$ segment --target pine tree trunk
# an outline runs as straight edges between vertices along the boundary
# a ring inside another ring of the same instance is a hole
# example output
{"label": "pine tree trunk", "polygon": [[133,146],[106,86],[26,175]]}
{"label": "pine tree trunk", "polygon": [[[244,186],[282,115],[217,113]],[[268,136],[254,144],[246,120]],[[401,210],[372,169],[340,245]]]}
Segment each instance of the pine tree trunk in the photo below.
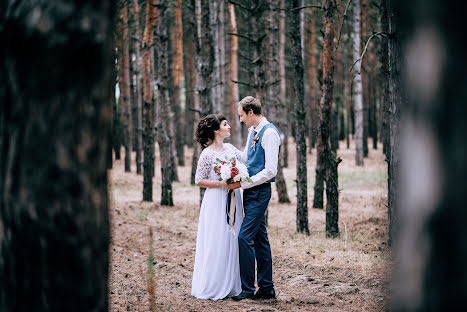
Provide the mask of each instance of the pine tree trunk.
{"label": "pine tree trunk", "polygon": [[[237,109],[238,104],[239,100],[239,91],[238,84],[232,81],[239,81],[238,74],[238,37],[233,34],[230,38],[230,63],[229,61],[230,71],[229,69],[230,76],[228,82],[230,93],[229,109],[230,113],[230,119],[229,123],[231,127],[232,138],[232,142],[235,146],[240,147],[242,143],[241,140],[241,132]],[[229,17],[229,33],[235,34],[238,33],[236,20],[235,7],[232,3],[228,3]]]}
{"label": "pine tree trunk", "polygon": [[169,206],[173,206],[172,182],[174,177],[173,174],[174,171],[173,150],[174,145],[171,143],[169,134],[170,128],[170,102],[168,89],[169,73],[169,66],[168,62],[169,50],[169,46],[167,10],[167,4],[164,2],[159,2],[158,6],[157,29],[158,47],[157,51],[158,61],[158,77],[157,81],[158,91],[156,114],[156,135],[160,151],[162,184],[161,182],[161,205]]}
{"label": "pine tree trunk", "polygon": [[196,60],[197,64],[198,74],[197,84],[198,88],[200,109],[200,115],[203,116],[213,113],[213,105],[211,101],[210,91],[210,87],[212,87],[214,66],[214,39],[210,30],[210,8],[209,1],[205,0],[197,0],[199,9],[202,13],[200,17],[198,29],[197,52]]}
{"label": "pine tree trunk", "polygon": [[353,52],[353,60],[355,64],[352,72],[355,77],[353,83],[355,129],[356,158],[356,166],[363,166],[364,149],[363,118],[362,89],[362,83],[360,71],[361,71],[360,50],[360,0],[354,0],[354,6],[353,10],[354,16],[353,24],[354,28],[353,39],[354,39]]}
{"label": "pine tree trunk", "polygon": [[308,45],[310,58],[308,67],[309,81],[310,98],[309,100],[310,104],[309,113],[310,111],[309,120],[310,125],[309,130],[310,145],[309,143],[309,153],[311,154],[316,142],[317,126],[317,117],[316,119],[317,114],[316,103],[318,103],[316,88],[317,83],[316,74],[316,54],[315,56],[316,35],[315,24],[316,26],[314,8],[311,8],[310,15],[310,41]]}
{"label": "pine tree trunk", "polygon": [[131,122],[130,99],[130,78],[129,42],[128,19],[128,10],[126,1],[121,1],[118,23],[118,31],[120,36],[118,60],[119,68],[119,76],[120,98],[119,102],[120,108],[122,127],[122,139],[125,150],[125,172],[131,172]]}
{"label": "pine tree trunk", "polygon": [[321,92],[320,109],[319,115],[320,121],[320,125],[318,135],[318,148],[323,155],[325,164],[326,202],[326,237],[335,237],[339,236],[338,219],[338,213],[339,197],[338,184],[337,167],[340,161],[331,150],[329,144],[329,137],[331,133],[331,129],[330,124],[333,99],[333,91],[334,83],[333,79],[334,67],[333,53],[334,31],[334,13],[336,9],[332,0],[323,0],[322,9],[324,21],[323,22],[324,35],[323,40],[322,58],[323,80]]}
{"label": "pine tree trunk", "polygon": [[[113,77],[114,79],[112,85],[113,90],[112,97],[113,106],[112,129],[112,146],[115,153],[115,158],[120,161],[121,157],[121,127],[119,103],[116,98],[115,93],[117,78],[118,77],[117,70],[117,66],[114,65],[113,70]],[[116,55],[114,51],[114,60]],[[115,41],[117,41],[115,37]]]}
{"label": "pine tree trunk", "polygon": [[282,9],[285,9],[285,0],[280,0],[280,6],[279,35],[279,62],[280,96],[280,114],[282,121],[285,126],[283,129],[284,133],[283,147],[281,149],[281,154],[282,158],[280,159],[283,167],[288,167],[288,145],[289,129],[287,119],[288,121],[287,115],[288,113],[286,93],[287,88],[286,87],[285,59],[285,31],[285,11]]}
{"label": "pine tree trunk", "polygon": [[135,126],[133,130],[135,137],[136,163],[137,175],[142,173],[142,132],[142,106],[141,65],[141,40],[139,20],[139,7],[138,0],[133,0],[132,13],[134,17],[134,33],[135,39],[133,40],[134,44],[134,49],[136,61],[134,63],[135,74],[136,78],[135,89],[135,96],[136,104],[135,116],[136,121]]}
{"label": "pine tree trunk", "polygon": [[[266,3],[262,0],[250,0],[249,5],[250,21],[249,19],[251,33],[249,37],[254,39],[250,42],[252,46],[250,50],[250,65],[252,68],[250,80],[250,83],[253,87],[254,96],[259,99],[264,104],[265,103],[266,89],[266,80],[267,80],[265,67],[266,59],[265,37],[266,39],[265,29],[261,23],[265,9],[266,11]],[[268,105],[263,105],[263,115],[268,115]]]}
{"label": "pine tree trunk", "polygon": [[185,88],[185,123],[186,127],[185,136],[185,142],[189,147],[193,147],[196,143],[194,144],[194,134],[193,130],[195,125],[194,120],[196,95],[196,74],[197,74],[195,57],[196,53],[196,30],[197,32],[196,23],[196,17],[193,13],[195,10],[195,0],[184,1],[183,14],[183,52],[184,66]]}
{"label": "pine tree trunk", "polygon": [[[383,152],[389,160],[390,145],[389,136],[389,108],[390,104],[389,91],[389,85],[388,50],[388,46],[387,41],[383,41],[381,45],[380,57],[381,67],[382,84],[381,111],[382,115],[381,140],[383,144]],[[381,27],[381,31],[385,33],[389,33],[388,24],[387,0],[381,0],[380,3]]]}
{"label": "pine tree trunk", "polygon": [[[113,27],[115,9],[110,2],[82,1],[55,1],[52,7],[49,2],[31,2],[21,6],[15,1],[2,1],[0,39],[4,47],[0,51],[0,311],[108,311],[108,286],[110,229],[109,218],[108,180],[106,162],[112,116],[111,104],[114,62]],[[38,19],[31,19],[32,12],[40,12]]]}
{"label": "pine tree trunk", "polygon": [[303,64],[301,43],[300,22],[300,10],[293,9],[300,7],[301,0],[292,0],[289,6],[290,10],[290,35],[292,43],[293,53],[294,75],[295,79],[294,84],[294,106],[296,117],[295,125],[296,127],[297,177],[297,232],[309,235],[308,220],[307,193],[307,180],[306,157],[305,121],[306,113],[304,105],[304,99]]}
{"label": "pine tree trunk", "polygon": [[174,113],[174,117],[175,129],[174,134],[176,153],[179,166],[185,166],[184,153],[184,132],[180,131],[186,127],[184,118],[182,118],[181,103],[182,78],[183,76],[183,43],[182,12],[182,0],[175,0],[175,16],[174,29],[175,31],[173,43],[174,48],[173,51],[173,69],[172,73],[174,90],[173,91],[172,105]]}
{"label": "pine tree trunk", "polygon": [[[363,154],[365,158],[368,157],[368,147],[369,125],[369,80],[367,67],[368,68],[369,66],[367,61],[365,65],[360,61],[361,69],[362,91],[362,96],[363,100],[362,104],[363,114]],[[360,0],[360,18],[361,32],[360,39],[361,37],[360,53],[362,53],[365,45],[368,38],[368,11],[368,0]]]}
{"label": "pine tree trunk", "polygon": [[[268,60],[269,74],[268,81],[273,82],[268,87],[268,103],[269,109],[268,118],[277,126],[279,131],[283,134],[283,130],[286,126],[286,123],[283,123],[283,118],[280,117],[280,85],[274,82],[279,81],[279,61],[278,63],[279,45],[279,11],[274,9],[280,6],[280,0],[273,0],[270,2],[269,21],[269,56]],[[287,192],[287,188],[282,169],[282,164],[279,160],[278,164],[276,180],[276,186],[280,203],[290,203],[290,202]],[[283,153],[282,148],[281,151]]]}
{"label": "pine tree trunk", "polygon": [[142,68],[143,90],[143,115],[144,119],[143,142],[144,155],[143,166],[143,201],[153,201],[153,181],[152,179],[154,175],[155,157],[153,117],[154,105],[154,88],[153,84],[154,70],[152,64],[152,56],[154,53],[153,48],[154,32],[156,28],[157,18],[157,10],[155,6],[156,0],[147,0],[146,9],[146,20],[143,39],[142,54]]}

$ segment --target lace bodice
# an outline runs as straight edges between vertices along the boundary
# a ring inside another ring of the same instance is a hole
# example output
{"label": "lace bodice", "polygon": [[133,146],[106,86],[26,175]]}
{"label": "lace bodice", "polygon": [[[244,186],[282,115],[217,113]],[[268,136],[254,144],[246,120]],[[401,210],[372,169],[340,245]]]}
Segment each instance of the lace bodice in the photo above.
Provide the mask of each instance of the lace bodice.
{"label": "lace bodice", "polygon": [[197,184],[204,179],[214,180],[218,181],[219,177],[214,171],[214,165],[216,158],[224,160],[226,156],[228,160],[229,158],[236,157],[240,161],[244,162],[245,160],[244,154],[232,145],[232,144],[224,143],[224,151],[216,151],[209,148],[205,148],[201,153],[199,157],[195,178],[195,183]]}

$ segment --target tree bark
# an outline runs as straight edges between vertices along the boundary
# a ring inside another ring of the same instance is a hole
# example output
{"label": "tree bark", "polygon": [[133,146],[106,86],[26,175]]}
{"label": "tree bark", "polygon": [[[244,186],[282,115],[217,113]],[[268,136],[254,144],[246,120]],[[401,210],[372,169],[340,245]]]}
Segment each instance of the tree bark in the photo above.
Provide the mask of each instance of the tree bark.
{"label": "tree bark", "polygon": [[[21,6],[15,1],[2,1],[0,39],[4,47],[0,51],[0,311],[108,311],[109,244],[110,240],[108,181],[106,162],[112,116],[111,104],[114,62],[113,25],[115,9],[109,2],[84,1],[56,1],[52,7],[48,2],[32,2]],[[36,19],[31,19],[31,12],[41,12]]]}
{"label": "tree bark", "polygon": [[130,98],[130,72],[129,47],[128,13],[127,2],[122,0],[120,4],[120,9],[118,21],[118,33],[120,34],[118,59],[119,69],[119,76],[120,98],[119,102],[120,108],[122,127],[122,139],[125,150],[125,172],[131,172],[131,121]]}
{"label": "tree bark", "polygon": [[154,109],[154,87],[153,83],[154,69],[152,62],[152,57],[154,53],[153,43],[154,39],[154,33],[156,29],[157,17],[156,0],[147,0],[146,9],[146,20],[143,39],[142,54],[142,68],[143,90],[143,114],[144,120],[143,143],[144,154],[143,167],[143,201],[153,201],[153,179],[155,171],[155,149],[153,113]]}
{"label": "tree bark", "polygon": [[167,4],[163,1],[158,3],[157,31],[158,45],[157,53],[158,59],[158,77],[157,81],[158,91],[156,113],[156,135],[160,151],[161,165],[161,175],[162,179],[161,188],[161,205],[168,206],[173,206],[172,182],[174,178],[173,174],[174,172],[173,149],[174,145],[171,143],[169,135],[170,119],[170,102],[168,89],[169,73],[169,66],[168,62],[169,52],[169,46],[167,10]]}
{"label": "tree bark", "polygon": [[196,17],[193,13],[195,10],[195,0],[184,1],[183,14],[183,50],[185,86],[185,120],[186,124],[185,139],[185,143],[190,147],[194,146],[194,134],[193,130],[195,125],[194,119],[195,109],[197,97],[196,88],[196,73],[197,75],[195,55],[196,57]]}
{"label": "tree bark", "polygon": [[353,50],[353,59],[355,63],[353,70],[354,75],[353,90],[354,99],[355,129],[356,159],[356,166],[363,166],[364,162],[363,160],[364,154],[363,120],[362,92],[361,68],[360,51],[360,0],[354,0],[354,18],[353,22],[354,30],[353,37],[354,41]]}
{"label": "tree bark", "polygon": [[135,80],[135,98],[136,102],[135,117],[136,122],[133,130],[135,137],[136,162],[136,166],[137,174],[142,174],[142,161],[141,157],[142,155],[142,93],[141,78],[142,80],[141,71],[141,40],[139,18],[139,7],[138,0],[133,0],[132,11],[134,18],[133,31],[135,38],[133,41],[135,56],[134,68]]}
{"label": "tree bark", "polygon": [[304,105],[304,99],[303,64],[301,43],[300,20],[300,10],[293,9],[300,7],[301,0],[292,0],[289,5],[290,13],[290,33],[293,50],[293,59],[295,80],[294,85],[294,106],[296,117],[295,125],[296,129],[297,175],[297,232],[309,235],[308,220],[307,195],[307,180],[306,157],[305,121],[306,113]]}
{"label": "tree bark", "polygon": [[318,103],[316,88],[317,88],[316,69],[316,57],[315,53],[316,47],[316,35],[315,24],[316,26],[314,8],[310,8],[310,41],[308,44],[309,54],[308,52],[310,58],[308,68],[309,83],[310,97],[309,101],[310,105],[309,112],[310,112],[309,119],[309,125],[310,123],[309,132],[310,143],[309,146],[309,153],[311,154],[316,142],[317,126],[317,107],[316,103]]}
{"label": "tree bark", "polygon": [[[360,68],[361,72],[360,74],[362,82],[362,92],[363,126],[363,154],[365,158],[368,157],[368,147],[369,125],[369,87],[368,66],[369,68],[368,60],[364,65],[360,60]],[[360,53],[362,53],[368,38],[368,17],[369,13],[368,6],[368,0],[360,0],[360,21],[361,29],[360,40]],[[369,51],[367,51],[367,59],[368,55]]]}
{"label": "tree bark", "polygon": [[280,90],[280,106],[281,104],[280,114],[282,121],[286,126],[283,128],[284,134],[283,146],[281,150],[281,154],[282,156],[280,160],[283,167],[288,167],[288,143],[289,131],[287,114],[288,114],[286,91],[287,90],[286,85],[285,58],[285,49],[286,29],[285,25],[286,21],[285,13],[284,9],[286,8],[285,4],[285,0],[280,0],[280,6],[279,35],[279,68]]}
{"label": "tree bark", "polygon": [[[383,152],[389,160],[390,147],[389,132],[389,108],[390,104],[389,91],[389,73],[388,50],[388,46],[387,39],[382,39],[384,40],[381,45],[380,54],[381,69],[382,83],[381,111],[382,115],[381,141],[383,142]],[[381,27],[381,31],[385,33],[389,33],[388,24],[387,0],[381,0],[380,3]]]}
{"label": "tree bark", "polygon": [[[237,108],[239,100],[239,91],[237,83],[233,82],[239,80],[238,75],[238,37],[233,34],[230,38],[230,60],[229,64],[230,68],[229,72],[230,74],[229,84],[230,94],[229,108],[230,114],[230,119],[229,123],[231,127],[232,138],[232,142],[235,146],[240,147],[242,143],[241,140],[241,133],[240,124],[238,116]],[[236,19],[235,8],[232,3],[228,3],[229,17],[229,33],[233,33],[235,34],[238,32]]]}
{"label": "tree bark", "polygon": [[324,165],[326,188],[326,237],[335,237],[339,236],[338,219],[339,192],[338,185],[337,166],[341,160],[335,156],[330,147],[329,142],[331,132],[330,125],[334,83],[333,79],[334,67],[333,53],[334,31],[334,11],[336,9],[332,0],[323,0],[322,9],[324,21],[323,22],[324,35],[323,40],[323,47],[321,55],[323,75],[323,80],[321,92],[320,109],[319,113],[320,123],[318,135],[318,152],[324,160]]}
{"label": "tree bark", "polygon": [[[280,0],[273,0],[270,2],[269,21],[269,56],[268,60],[269,74],[268,80],[271,82],[276,82],[279,78],[279,64],[278,60],[280,35],[279,34],[279,11],[274,8],[279,8]],[[277,83],[273,83],[268,86],[268,103],[269,109],[268,118],[277,126],[279,131],[283,134],[283,130],[286,126],[286,124],[282,122],[283,118],[279,117],[281,113],[280,100],[280,85]],[[278,160],[278,164],[276,180],[276,186],[280,203],[290,203],[290,202],[287,192],[287,188],[282,169],[282,163]],[[281,153],[283,153],[282,148],[281,149]]]}
{"label": "tree bark", "polygon": [[182,118],[181,103],[182,78],[183,76],[183,42],[182,11],[182,0],[175,0],[175,14],[174,29],[175,31],[173,43],[173,68],[172,75],[174,91],[173,92],[173,98],[171,98],[174,115],[174,134],[176,153],[179,166],[185,166],[184,153],[184,132],[180,131],[186,127],[184,118]]}
{"label": "tree bark", "polygon": [[214,39],[210,30],[210,8],[209,1],[205,0],[196,0],[199,4],[200,12],[199,30],[197,44],[197,54],[196,58],[198,73],[198,84],[197,82],[200,104],[200,114],[203,116],[213,113],[213,104],[211,100],[210,91],[213,82],[214,60]]}

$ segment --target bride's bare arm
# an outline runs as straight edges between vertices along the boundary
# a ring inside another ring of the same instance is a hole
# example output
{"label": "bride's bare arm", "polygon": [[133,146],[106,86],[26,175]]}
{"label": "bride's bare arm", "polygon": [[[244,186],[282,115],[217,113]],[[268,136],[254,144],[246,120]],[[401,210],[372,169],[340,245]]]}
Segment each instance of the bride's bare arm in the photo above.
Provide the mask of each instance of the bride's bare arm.
{"label": "bride's bare arm", "polygon": [[197,186],[201,187],[210,188],[216,188],[223,187],[227,188],[227,183],[223,181],[218,181],[206,179],[201,179],[197,184]]}

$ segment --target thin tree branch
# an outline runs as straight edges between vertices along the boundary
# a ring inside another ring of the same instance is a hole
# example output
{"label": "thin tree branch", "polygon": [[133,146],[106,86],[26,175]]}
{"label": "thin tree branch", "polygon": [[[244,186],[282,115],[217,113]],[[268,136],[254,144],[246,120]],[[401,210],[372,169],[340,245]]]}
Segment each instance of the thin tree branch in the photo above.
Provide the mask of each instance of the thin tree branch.
{"label": "thin tree branch", "polygon": [[251,41],[256,42],[256,40],[250,37],[243,35],[235,33],[228,33],[228,35],[231,35],[240,37]]}
{"label": "thin tree branch", "polygon": [[301,10],[307,8],[313,8],[322,9],[322,6],[312,5],[306,5],[308,6],[304,6],[291,9],[282,9],[286,11],[293,12],[299,10]]}
{"label": "thin tree branch", "polygon": [[351,67],[350,71],[348,72],[352,72],[353,69],[357,62],[361,61],[362,63],[363,59],[363,58],[367,50],[369,44],[371,40],[372,39],[377,36],[388,37],[388,34],[383,32],[377,32],[379,33],[375,33],[370,36],[366,43],[363,51],[360,57],[355,61]]}
{"label": "thin tree branch", "polygon": [[343,25],[344,27],[344,22],[347,16],[347,12],[351,2],[353,1],[351,0],[349,0],[346,6],[342,20],[341,26],[340,28],[339,35],[335,50],[337,51],[340,41],[342,33]]}
{"label": "thin tree branch", "polygon": [[239,81],[231,80],[231,81],[235,83],[244,85],[254,88],[256,88],[256,86],[254,85],[249,84],[249,83]]}
{"label": "thin tree branch", "polygon": [[232,0],[228,0],[228,3],[230,3],[240,7],[241,8],[251,12],[253,10],[247,7],[242,4]]}

